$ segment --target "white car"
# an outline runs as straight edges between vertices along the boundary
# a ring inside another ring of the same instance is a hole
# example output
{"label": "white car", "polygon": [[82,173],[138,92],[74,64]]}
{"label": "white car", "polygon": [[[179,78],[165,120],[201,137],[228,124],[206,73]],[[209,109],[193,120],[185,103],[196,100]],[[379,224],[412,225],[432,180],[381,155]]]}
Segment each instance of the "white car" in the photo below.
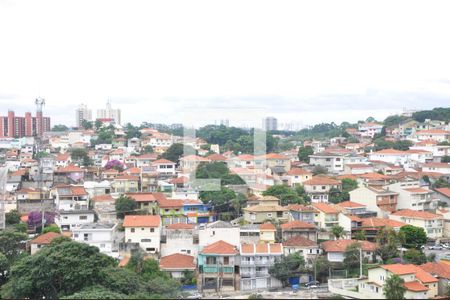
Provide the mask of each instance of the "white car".
{"label": "white car", "polygon": [[441,250],[444,248],[440,245],[432,245],[434,246],[429,246],[428,249],[431,250]]}

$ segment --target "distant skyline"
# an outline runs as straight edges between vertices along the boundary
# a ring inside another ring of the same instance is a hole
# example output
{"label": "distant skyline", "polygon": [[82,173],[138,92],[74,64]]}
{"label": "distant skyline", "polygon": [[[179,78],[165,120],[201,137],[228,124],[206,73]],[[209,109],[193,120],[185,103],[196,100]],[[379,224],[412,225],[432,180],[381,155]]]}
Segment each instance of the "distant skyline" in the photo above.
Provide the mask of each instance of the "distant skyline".
{"label": "distant skyline", "polygon": [[214,124],[215,120],[228,119],[231,126],[261,126],[262,117],[273,116],[281,123],[301,122],[304,126],[327,122],[357,121],[372,116],[380,120],[404,109],[427,109],[450,105],[450,43],[446,37],[450,22],[447,1],[378,1],[369,3],[358,1],[248,1],[230,0],[225,2],[203,1],[120,1],[110,0],[65,2],[57,0],[24,1],[0,0],[0,110],[3,115],[10,108],[21,114],[26,111],[34,112],[34,99],[39,96],[47,99],[44,114],[52,118],[52,124],[75,125],[75,108],[85,102],[93,112],[105,106],[107,100],[122,111],[122,123],[139,124],[144,121],[159,123],[183,123],[196,126]]}

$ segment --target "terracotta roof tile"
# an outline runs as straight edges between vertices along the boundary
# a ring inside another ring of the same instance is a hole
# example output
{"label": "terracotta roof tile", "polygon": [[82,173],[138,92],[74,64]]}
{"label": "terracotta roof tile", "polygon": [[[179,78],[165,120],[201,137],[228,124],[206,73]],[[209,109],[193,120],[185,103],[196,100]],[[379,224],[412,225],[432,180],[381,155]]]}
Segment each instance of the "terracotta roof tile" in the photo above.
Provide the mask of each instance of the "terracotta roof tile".
{"label": "terracotta roof tile", "polygon": [[441,278],[448,279],[450,279],[450,265],[440,262],[428,262],[428,263],[420,265],[419,268],[431,274],[436,275]]}
{"label": "terracotta roof tile", "polygon": [[308,180],[303,183],[305,185],[339,185],[342,183],[339,181],[328,177],[322,176],[314,176],[312,179]]}
{"label": "terracotta roof tile", "polygon": [[170,255],[162,257],[161,257],[159,265],[162,270],[192,270],[196,269],[196,265],[194,262],[194,258],[193,256],[177,253]]}
{"label": "terracotta roof tile", "polygon": [[50,232],[40,235],[34,239],[29,243],[34,244],[44,245],[49,244],[52,242],[53,239],[63,236],[59,233],[51,232]]}
{"label": "terracotta roof tile", "polygon": [[164,194],[162,193],[157,192],[153,193],[130,193],[124,194],[127,196],[133,199],[137,202],[155,202],[161,200],[166,200],[166,198]]}
{"label": "terracotta roof tile", "polygon": [[276,227],[271,223],[262,223],[264,224],[260,224],[259,227],[260,230],[276,231]]}
{"label": "terracotta roof tile", "polygon": [[361,245],[361,249],[365,251],[375,251],[376,249],[376,244],[371,242],[366,241],[350,240],[346,240],[343,239],[339,240],[331,240],[320,243],[322,247],[325,252],[345,252],[346,248],[352,244],[354,243],[358,243]]}
{"label": "terracotta roof tile", "polygon": [[310,247],[317,246],[317,243],[302,236],[297,235],[297,236],[292,237],[287,240],[283,242],[283,246],[288,247]]}
{"label": "terracotta roof tile", "polygon": [[319,202],[321,203],[313,203],[312,206],[318,210],[328,214],[335,214],[340,212],[340,210],[332,205],[327,203],[325,203]]}
{"label": "terracotta roof tile", "polygon": [[105,195],[100,195],[93,197],[93,201],[96,202],[101,202],[114,201],[114,200],[111,194],[103,194]]}
{"label": "terracotta roof tile", "polygon": [[195,226],[194,224],[176,223],[177,224],[173,224],[167,225],[166,229],[172,230],[170,229],[176,230],[176,229],[180,230],[183,229],[187,230],[191,230],[195,228]]}
{"label": "terracotta roof tile", "polygon": [[301,168],[293,168],[287,172],[287,175],[312,175],[312,172],[305,170]]}
{"label": "terracotta roof tile", "polygon": [[450,198],[450,188],[438,188],[436,189],[434,190]]}
{"label": "terracotta roof tile", "polygon": [[430,290],[418,281],[410,281],[409,282],[405,282],[404,281],[403,286],[408,290],[416,292],[426,291]]}
{"label": "terracotta roof tile", "polygon": [[126,215],[124,219],[123,226],[124,227],[159,227],[161,223],[161,219],[159,215]]}
{"label": "terracotta roof tile", "polygon": [[443,216],[438,214],[434,214],[429,212],[412,210],[410,209],[402,209],[404,210],[399,210],[395,212],[394,211],[391,215],[408,217],[412,218],[423,219],[438,219],[443,218]]}
{"label": "terracotta roof tile", "polygon": [[152,162],[152,165],[165,164],[177,164],[169,160],[162,158],[157,160],[156,160]]}
{"label": "terracotta roof tile", "polygon": [[341,207],[348,208],[362,208],[367,206],[365,205],[363,205],[355,202],[349,201],[344,201],[337,204],[337,205]]}
{"label": "terracotta roof tile", "polygon": [[280,226],[282,230],[286,230],[305,229],[314,229],[316,228],[314,224],[306,223],[308,222],[298,221],[292,221],[282,224]]}
{"label": "terracotta roof tile", "polygon": [[224,241],[221,240],[214,243],[204,247],[201,253],[204,254],[208,254],[227,255],[235,255],[239,253],[236,249],[236,247]]}

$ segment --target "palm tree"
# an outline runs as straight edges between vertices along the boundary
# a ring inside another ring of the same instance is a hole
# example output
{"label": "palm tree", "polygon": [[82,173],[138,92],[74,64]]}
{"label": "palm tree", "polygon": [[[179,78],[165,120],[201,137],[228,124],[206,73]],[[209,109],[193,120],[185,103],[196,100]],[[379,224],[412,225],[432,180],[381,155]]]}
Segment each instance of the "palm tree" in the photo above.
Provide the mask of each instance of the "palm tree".
{"label": "palm tree", "polygon": [[333,236],[337,239],[342,238],[345,234],[344,228],[343,227],[338,225],[334,225],[331,229],[331,232]]}
{"label": "palm tree", "polygon": [[403,286],[404,280],[397,275],[393,275],[386,279],[385,284],[383,289],[383,293],[386,297],[386,299],[404,299],[405,287]]}

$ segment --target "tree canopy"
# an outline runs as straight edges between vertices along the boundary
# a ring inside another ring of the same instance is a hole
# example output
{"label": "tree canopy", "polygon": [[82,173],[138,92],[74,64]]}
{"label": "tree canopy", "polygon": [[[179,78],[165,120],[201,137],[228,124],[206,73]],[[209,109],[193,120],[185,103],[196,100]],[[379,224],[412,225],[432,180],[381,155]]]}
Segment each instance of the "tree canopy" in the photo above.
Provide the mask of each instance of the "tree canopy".
{"label": "tree canopy", "polygon": [[211,163],[207,163],[201,164],[197,167],[196,174],[196,178],[201,179],[221,179],[221,185],[236,185],[245,184],[245,181],[236,174],[231,174],[225,162],[213,162]]}
{"label": "tree canopy", "polygon": [[427,240],[427,236],[425,231],[423,228],[410,225],[406,225],[406,226],[401,227],[399,232],[403,235],[404,238],[403,247],[407,248],[411,248],[420,249],[421,246],[426,244]]}
{"label": "tree canopy", "polygon": [[301,253],[296,252],[282,257],[280,261],[276,262],[269,270],[270,275],[280,280],[283,284],[283,286],[286,286],[290,277],[298,276],[303,272],[305,272],[305,260]]}
{"label": "tree canopy", "polygon": [[304,162],[309,163],[310,161],[309,155],[313,155],[314,153],[314,151],[312,147],[310,146],[306,146],[304,147],[300,147],[298,152],[298,156],[299,160]]}
{"label": "tree canopy", "polygon": [[126,214],[135,214],[135,212],[134,212],[137,208],[137,204],[135,200],[127,196],[123,195],[122,195],[116,200],[115,205],[115,207],[117,215],[118,218],[123,219]]}
{"label": "tree canopy", "polygon": [[196,152],[192,147],[188,145],[184,146],[180,143],[174,143],[161,155],[161,159],[162,158],[169,160],[173,162],[178,163],[179,159],[184,155],[185,146],[186,148],[186,152],[190,153],[191,154],[195,154]]}
{"label": "tree canopy", "polygon": [[406,291],[405,287],[403,286],[404,280],[400,277],[397,275],[392,275],[386,279],[383,289],[383,294],[385,295],[386,299],[404,299],[404,295]]}
{"label": "tree canopy", "polygon": [[[302,189],[302,188],[295,190],[290,187],[286,185],[280,184],[282,185],[275,185],[271,186],[265,191],[263,193],[264,196],[274,196],[280,199],[281,205],[294,204],[304,204],[306,199],[306,195]],[[301,193],[301,195],[298,194]]]}

